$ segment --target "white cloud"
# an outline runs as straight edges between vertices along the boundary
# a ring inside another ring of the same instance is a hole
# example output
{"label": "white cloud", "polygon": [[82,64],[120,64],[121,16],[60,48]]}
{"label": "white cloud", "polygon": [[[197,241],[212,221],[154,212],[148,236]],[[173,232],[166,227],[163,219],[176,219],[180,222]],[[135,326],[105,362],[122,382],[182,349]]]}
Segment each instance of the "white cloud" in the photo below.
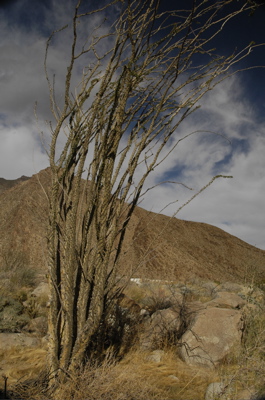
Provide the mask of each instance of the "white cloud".
{"label": "white cloud", "polygon": [[[233,179],[218,179],[209,187],[179,212],[178,217],[184,219],[207,223],[215,225],[252,244],[265,249],[265,217],[264,208],[265,186],[265,128],[261,122],[256,122],[256,117],[251,106],[247,103],[247,97],[240,79],[235,77],[218,87],[208,96],[204,100],[202,111],[198,111],[193,117],[186,121],[180,129],[180,135],[184,135],[197,129],[213,130],[217,127],[218,131],[231,140],[231,144],[221,137],[215,135],[198,133],[181,142],[174,153],[159,169],[160,180],[164,180],[167,175],[174,180],[174,175],[179,174],[176,179],[193,188],[193,193],[179,185],[157,186],[152,192],[147,194],[142,205],[157,212],[167,204],[178,199],[177,203],[171,205],[165,210],[166,214],[171,215],[183,204],[210,181],[215,174],[233,175]],[[148,182],[152,186],[159,178],[157,174]],[[245,144],[242,148],[241,141]]]}
{"label": "white cloud", "polygon": [[[48,166],[48,161],[41,144],[39,135],[33,127],[29,125],[29,126],[6,127],[2,125],[0,128],[0,140],[1,144],[0,151],[0,166],[1,176],[7,179],[15,179],[23,175],[29,176]],[[2,171],[6,171],[3,175]]]}

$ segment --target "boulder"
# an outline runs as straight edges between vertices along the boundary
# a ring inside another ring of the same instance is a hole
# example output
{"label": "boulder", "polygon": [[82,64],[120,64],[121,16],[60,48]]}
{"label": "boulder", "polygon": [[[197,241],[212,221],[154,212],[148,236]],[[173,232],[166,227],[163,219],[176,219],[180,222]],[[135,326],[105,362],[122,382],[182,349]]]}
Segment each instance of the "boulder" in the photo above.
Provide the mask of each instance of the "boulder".
{"label": "boulder", "polygon": [[26,347],[39,347],[41,342],[38,338],[27,335],[23,333],[0,333],[0,349],[1,351],[6,350],[12,348],[21,347],[25,348]]}
{"label": "boulder", "polygon": [[160,363],[162,359],[165,354],[166,353],[162,350],[155,350],[151,352],[147,357],[147,361],[155,362],[156,363]]}
{"label": "boulder", "polygon": [[212,281],[208,281],[206,282],[202,282],[201,284],[201,288],[202,288],[207,292],[208,292],[209,295],[214,295],[218,289],[219,286],[220,285]]}
{"label": "boulder", "polygon": [[50,292],[48,283],[46,282],[41,282],[33,291],[31,294],[33,297],[38,297],[36,298],[43,297],[49,297]]}
{"label": "boulder", "polygon": [[208,307],[210,304],[213,308],[214,307],[241,309],[246,303],[246,301],[236,294],[231,292],[227,292],[223,291],[224,292],[218,292],[215,297],[214,299],[209,302],[208,303]]}
{"label": "boulder", "polygon": [[221,399],[222,395],[225,394],[226,390],[224,383],[220,382],[214,382],[208,385],[205,395],[205,400],[208,400]]}
{"label": "boulder", "polygon": [[181,341],[182,345],[180,349],[180,354],[183,360],[189,364],[198,364],[213,367],[225,357],[232,349],[236,351],[240,348],[243,326],[243,319],[241,311],[231,309],[210,307],[200,311],[195,318],[193,324],[189,330],[182,336]]}
{"label": "boulder", "polygon": [[218,286],[217,291],[222,291],[233,292],[237,293],[241,291],[244,287],[244,286],[234,282],[224,282]]}
{"label": "boulder", "polygon": [[214,382],[208,385],[205,395],[205,400],[242,400],[264,400],[264,398],[258,398],[255,396],[256,390],[252,387],[246,389],[240,390],[233,385],[232,378],[229,382]]}

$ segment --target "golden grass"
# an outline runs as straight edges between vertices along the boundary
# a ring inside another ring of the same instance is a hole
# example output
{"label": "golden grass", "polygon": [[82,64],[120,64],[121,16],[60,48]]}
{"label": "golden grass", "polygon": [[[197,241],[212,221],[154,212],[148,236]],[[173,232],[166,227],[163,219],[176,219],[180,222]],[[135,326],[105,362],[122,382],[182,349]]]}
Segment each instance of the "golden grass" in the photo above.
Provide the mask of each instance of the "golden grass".
{"label": "golden grass", "polygon": [[[57,389],[54,399],[59,400],[152,400],[171,400],[175,399],[182,400],[203,400],[207,386],[210,382],[218,380],[215,372],[201,367],[191,367],[181,361],[176,355],[172,348],[164,352],[161,362],[154,362],[149,360],[150,352],[143,353],[138,350],[132,350],[122,361],[117,362],[111,357],[100,365],[87,365],[83,372],[75,374]],[[9,389],[15,388],[16,393],[24,398],[38,400],[45,400],[52,397],[44,392],[38,377],[42,375],[45,370],[46,350],[37,349],[15,351],[11,349],[4,355],[9,357],[8,366],[4,371],[8,379],[8,385]],[[22,383],[19,388],[16,383]]]}
{"label": "golden grass", "polygon": [[143,360],[143,354],[138,352],[132,357],[132,355],[129,356],[129,363],[133,359],[138,370],[141,375],[146,376],[146,379],[151,379],[155,385],[163,391],[165,395],[163,398],[167,399],[190,400],[199,400],[204,399],[205,391],[209,383],[217,378],[215,372],[205,368],[189,366],[180,360],[176,354],[176,352],[173,348],[166,350],[160,363],[145,361],[148,357],[148,352]]}
{"label": "golden grass", "polygon": [[24,380],[37,378],[44,369],[46,364],[46,360],[47,352],[45,349],[37,348],[22,348],[16,347],[5,350],[2,350],[0,354],[0,367],[3,372],[8,378],[8,384],[11,385],[16,384],[20,380]]}
{"label": "golden grass", "polygon": [[[205,368],[191,367],[181,361],[176,355],[172,349],[165,352],[161,362],[155,362],[148,360],[149,352],[144,353],[133,349],[121,362],[115,363],[114,359],[109,359],[99,366],[87,365],[84,371],[80,374],[77,373],[73,376],[57,389],[55,398],[58,400],[101,400],[170,400],[176,399],[181,400],[203,400],[207,386],[211,382],[217,380],[217,376],[215,372]],[[42,400],[47,399],[47,394],[41,394],[41,388],[35,388],[35,393],[32,387],[28,389],[27,396],[28,399]]]}

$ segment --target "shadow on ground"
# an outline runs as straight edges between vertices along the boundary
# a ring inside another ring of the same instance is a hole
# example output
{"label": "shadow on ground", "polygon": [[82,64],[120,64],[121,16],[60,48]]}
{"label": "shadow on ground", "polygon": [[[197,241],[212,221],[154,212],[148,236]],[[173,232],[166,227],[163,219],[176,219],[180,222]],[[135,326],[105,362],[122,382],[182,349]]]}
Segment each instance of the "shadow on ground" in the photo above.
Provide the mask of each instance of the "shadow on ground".
{"label": "shadow on ground", "polygon": [[5,391],[0,390],[0,399],[7,399],[5,400],[10,399],[12,398],[8,395],[8,393],[3,392]]}

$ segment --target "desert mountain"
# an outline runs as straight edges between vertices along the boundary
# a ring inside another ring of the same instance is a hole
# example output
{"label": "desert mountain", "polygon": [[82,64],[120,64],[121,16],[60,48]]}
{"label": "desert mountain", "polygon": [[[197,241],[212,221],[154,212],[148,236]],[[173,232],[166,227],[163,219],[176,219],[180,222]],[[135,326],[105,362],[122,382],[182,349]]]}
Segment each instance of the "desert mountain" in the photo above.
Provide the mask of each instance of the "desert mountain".
{"label": "desert mountain", "polygon": [[[124,249],[120,262],[120,268],[135,277],[143,277],[157,279],[167,279],[184,281],[196,278],[213,280],[217,282],[231,281],[240,282],[265,278],[265,251],[256,248],[214,226],[208,224],[186,221],[149,212],[139,207],[135,211],[130,222],[125,238]],[[9,181],[1,180],[0,205],[0,255],[2,263],[11,263],[20,257],[31,267],[36,269],[41,273],[45,273],[47,264],[46,235],[48,206],[47,195],[49,189],[50,179],[49,168],[28,179],[24,176],[10,184]]]}
{"label": "desert mountain", "polygon": [[19,183],[23,182],[31,178],[25,176],[21,176],[20,178],[13,180],[7,180],[3,178],[0,178],[0,194],[6,190],[18,184]]}

